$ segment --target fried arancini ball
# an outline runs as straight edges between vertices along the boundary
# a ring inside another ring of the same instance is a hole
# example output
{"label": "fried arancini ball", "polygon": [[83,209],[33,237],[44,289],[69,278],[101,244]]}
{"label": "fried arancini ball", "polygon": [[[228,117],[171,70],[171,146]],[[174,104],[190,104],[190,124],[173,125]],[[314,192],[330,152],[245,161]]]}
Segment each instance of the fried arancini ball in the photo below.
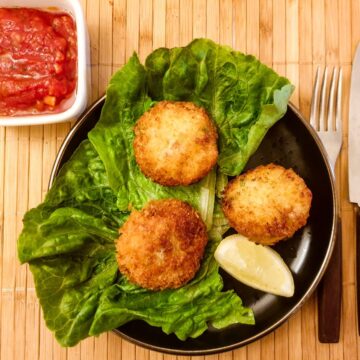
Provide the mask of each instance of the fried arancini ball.
{"label": "fried arancini ball", "polygon": [[152,200],[140,211],[132,211],[128,219],[120,230],[120,236],[116,243],[117,259],[120,271],[132,281],[142,287],[153,290],[160,290],[168,288],[177,288],[185,284],[194,277],[200,265],[208,239],[206,227],[199,215],[189,204],[176,199]]}
{"label": "fried arancini ball", "polygon": [[188,185],[198,181],[210,171],[216,163],[218,158],[217,139],[217,131],[215,126],[204,109],[190,102],[181,102],[161,101],[141,116],[135,126],[134,150],[136,161],[143,173],[157,183],[167,186]]}
{"label": "fried arancini ball", "polygon": [[237,177],[229,182],[223,193],[222,206],[224,213],[229,221],[230,225],[239,233],[258,243],[265,245],[271,245],[281,240],[291,237],[300,228],[306,224],[310,209],[312,198],[312,194],[302,178],[295,173],[292,169],[286,169],[281,166],[273,164],[269,164],[264,166],[259,166]]}

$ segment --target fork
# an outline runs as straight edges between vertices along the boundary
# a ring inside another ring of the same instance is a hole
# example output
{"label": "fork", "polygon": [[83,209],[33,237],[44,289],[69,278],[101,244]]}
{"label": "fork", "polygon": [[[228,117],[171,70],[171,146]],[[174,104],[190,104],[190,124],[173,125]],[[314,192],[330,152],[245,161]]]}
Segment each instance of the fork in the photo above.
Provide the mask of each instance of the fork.
{"label": "fork", "polygon": [[[342,144],[342,120],[341,116],[342,100],[342,69],[334,66],[329,91],[327,90],[328,74],[327,66],[323,72],[321,88],[320,90],[320,69],[318,66],[315,80],[311,105],[310,122],[311,126],[315,129],[326,150],[331,169],[332,175],[335,182],[335,166]],[[323,343],[335,343],[339,341],[341,310],[342,282],[342,273],[341,228],[341,221],[339,210],[337,210],[337,225],[336,238],[333,253],[327,269],[318,289],[318,321],[319,325],[318,332],[319,341]]]}

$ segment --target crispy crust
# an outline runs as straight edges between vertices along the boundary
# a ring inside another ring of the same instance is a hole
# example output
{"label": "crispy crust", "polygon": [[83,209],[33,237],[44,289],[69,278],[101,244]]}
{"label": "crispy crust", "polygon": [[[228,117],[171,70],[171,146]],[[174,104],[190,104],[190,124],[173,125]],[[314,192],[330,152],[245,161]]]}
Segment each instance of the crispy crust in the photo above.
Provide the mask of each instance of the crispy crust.
{"label": "crispy crust", "polygon": [[120,229],[120,236],[116,243],[117,259],[120,271],[132,281],[142,287],[154,290],[159,290],[169,288],[177,288],[183,285],[193,278],[199,268],[208,239],[206,227],[197,212],[188,204],[176,199],[152,200],[140,211],[133,211],[124,225]]}
{"label": "crispy crust", "polygon": [[208,174],[217,161],[218,156],[216,128],[204,109],[190,102],[180,102],[162,101],[141,116],[135,126],[134,150],[136,161],[143,173],[154,181],[167,186],[188,185],[198,181]]}
{"label": "crispy crust", "polygon": [[306,224],[309,214],[312,198],[312,194],[302,178],[297,175],[292,169],[286,169],[281,166],[273,164],[260,166],[241,175],[230,181],[224,191],[222,202],[222,206],[224,213],[228,219],[231,226],[239,233],[258,243],[265,245],[271,245],[279,241],[293,236],[294,232]]}

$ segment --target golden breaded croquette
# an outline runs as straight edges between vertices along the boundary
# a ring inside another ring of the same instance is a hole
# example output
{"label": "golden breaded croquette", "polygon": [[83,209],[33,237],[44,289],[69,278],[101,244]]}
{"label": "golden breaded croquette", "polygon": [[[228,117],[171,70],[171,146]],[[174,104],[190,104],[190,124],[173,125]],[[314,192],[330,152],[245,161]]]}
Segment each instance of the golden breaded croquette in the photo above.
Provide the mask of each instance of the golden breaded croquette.
{"label": "golden breaded croquette", "polygon": [[120,271],[132,281],[142,287],[153,290],[160,290],[168,288],[177,288],[185,284],[194,277],[200,265],[208,239],[206,227],[199,215],[188,203],[175,199],[152,200],[140,211],[132,211],[128,219],[120,229],[120,236],[116,243],[117,259]]}
{"label": "golden breaded croquette", "polygon": [[229,182],[223,193],[222,206],[224,213],[229,221],[230,225],[239,233],[258,243],[265,245],[271,245],[279,241],[291,237],[300,228],[306,224],[310,209],[312,198],[312,194],[302,178],[295,173],[292,169],[286,169],[281,166],[273,164],[269,164],[264,166],[259,166],[237,177]]}
{"label": "golden breaded croquette", "polygon": [[217,131],[215,126],[204,109],[190,102],[181,102],[161,101],[140,117],[135,126],[134,150],[136,161],[143,173],[157,183],[168,186],[188,185],[198,181],[208,173],[216,163],[218,158],[217,139]]}

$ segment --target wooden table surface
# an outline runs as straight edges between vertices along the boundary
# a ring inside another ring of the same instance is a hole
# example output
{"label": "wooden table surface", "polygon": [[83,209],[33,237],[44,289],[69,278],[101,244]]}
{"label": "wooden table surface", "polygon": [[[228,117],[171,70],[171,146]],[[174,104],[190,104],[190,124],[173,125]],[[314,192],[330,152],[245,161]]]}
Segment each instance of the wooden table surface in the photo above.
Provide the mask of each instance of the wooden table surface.
{"label": "wooden table surface", "polygon": [[[340,342],[336,344],[320,344],[317,339],[317,317],[316,294],[293,316],[277,330],[259,341],[235,351],[218,355],[206,356],[206,360],[211,359],[227,360],[234,359],[360,359],[360,341],[356,331],[354,215],[352,206],[348,201],[347,169],[348,107],[350,78],[352,58],[357,44],[360,39],[360,0],[128,0],[81,0],[90,33],[91,47],[92,101],[103,94],[111,74],[124,64],[135,50],[142,60],[154,49],[161,46],[172,47],[186,44],[194,38],[206,37],[259,57],[262,61],[290,79],[297,87],[291,99],[308,119],[313,80],[317,65],[328,65],[341,64],[344,71],[344,109],[343,113],[344,143],[337,167],[338,184],[341,196],[343,251],[343,300]],[[25,211],[41,202],[47,190],[48,179],[57,150],[71,127],[70,123],[55,125],[12,128],[0,128],[0,278],[1,292],[0,315],[1,360],[19,359],[121,359],[126,360],[141,359],[175,360],[176,356],[164,355],[137,347],[109,332],[97,338],[89,338],[73,348],[65,349],[60,347],[45,326],[35,293],[32,276],[27,266],[20,266],[16,254],[16,241],[22,226],[22,218]]]}

